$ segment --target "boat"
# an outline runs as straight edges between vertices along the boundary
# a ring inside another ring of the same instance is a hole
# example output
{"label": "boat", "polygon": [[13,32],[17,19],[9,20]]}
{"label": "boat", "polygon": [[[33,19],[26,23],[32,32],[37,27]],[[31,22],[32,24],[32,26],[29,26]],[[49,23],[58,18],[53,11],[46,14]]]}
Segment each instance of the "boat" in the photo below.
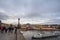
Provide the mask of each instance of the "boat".
{"label": "boat", "polygon": [[32,37],[32,39],[38,39],[49,38],[56,37],[60,36],[60,34],[56,33],[49,34],[45,34],[37,33],[39,34],[34,34]]}

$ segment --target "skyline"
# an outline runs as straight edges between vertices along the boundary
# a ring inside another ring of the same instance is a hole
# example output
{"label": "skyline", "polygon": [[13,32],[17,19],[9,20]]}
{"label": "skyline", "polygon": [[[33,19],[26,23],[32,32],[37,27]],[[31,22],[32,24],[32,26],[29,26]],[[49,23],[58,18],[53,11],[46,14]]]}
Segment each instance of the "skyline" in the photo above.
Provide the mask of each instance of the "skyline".
{"label": "skyline", "polygon": [[60,0],[0,0],[0,19],[5,21],[2,22],[9,23],[15,23],[16,22],[17,24],[17,19],[20,18],[21,18],[21,23],[30,23],[35,24],[33,23],[42,24],[60,24]]}

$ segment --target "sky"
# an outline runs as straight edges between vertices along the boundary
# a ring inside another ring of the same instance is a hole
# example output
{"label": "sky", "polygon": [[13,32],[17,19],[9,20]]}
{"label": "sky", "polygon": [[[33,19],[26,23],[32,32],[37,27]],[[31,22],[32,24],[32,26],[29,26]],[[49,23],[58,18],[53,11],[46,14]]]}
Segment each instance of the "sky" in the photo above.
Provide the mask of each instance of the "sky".
{"label": "sky", "polygon": [[15,24],[17,23],[17,19],[20,18],[22,20],[20,20],[22,24],[26,23],[37,24],[60,24],[60,0],[0,0],[0,20],[2,20],[2,22],[7,23],[14,23],[12,24],[16,23]]}

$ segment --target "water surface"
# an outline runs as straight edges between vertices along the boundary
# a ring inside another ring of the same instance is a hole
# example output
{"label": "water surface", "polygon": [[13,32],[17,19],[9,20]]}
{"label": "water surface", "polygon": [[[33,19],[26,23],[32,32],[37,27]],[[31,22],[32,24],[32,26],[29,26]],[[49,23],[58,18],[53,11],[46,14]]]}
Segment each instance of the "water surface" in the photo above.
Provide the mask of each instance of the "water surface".
{"label": "water surface", "polygon": [[[26,40],[32,40],[32,36],[35,34],[42,33],[51,34],[55,32],[60,33],[60,31],[38,31],[34,30],[36,31],[21,31],[21,34],[22,32]],[[60,35],[59,37],[51,38],[43,39],[46,40],[60,40]]]}

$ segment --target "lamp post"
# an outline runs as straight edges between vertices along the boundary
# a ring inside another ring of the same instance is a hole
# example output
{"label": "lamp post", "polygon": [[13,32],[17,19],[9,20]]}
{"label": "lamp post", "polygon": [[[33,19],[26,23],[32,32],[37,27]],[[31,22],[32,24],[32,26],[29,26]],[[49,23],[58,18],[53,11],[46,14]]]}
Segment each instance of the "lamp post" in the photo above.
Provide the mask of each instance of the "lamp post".
{"label": "lamp post", "polygon": [[0,27],[2,23],[0,19]]}
{"label": "lamp post", "polygon": [[0,19],[0,23],[1,25],[1,21]]}
{"label": "lamp post", "polygon": [[[18,18],[18,23],[17,27],[15,31],[16,35],[16,40],[18,40],[17,35],[18,29],[20,29],[20,18]],[[19,32],[20,32],[20,31],[19,30]]]}
{"label": "lamp post", "polygon": [[18,18],[18,29],[21,28],[20,22],[20,18]]}

